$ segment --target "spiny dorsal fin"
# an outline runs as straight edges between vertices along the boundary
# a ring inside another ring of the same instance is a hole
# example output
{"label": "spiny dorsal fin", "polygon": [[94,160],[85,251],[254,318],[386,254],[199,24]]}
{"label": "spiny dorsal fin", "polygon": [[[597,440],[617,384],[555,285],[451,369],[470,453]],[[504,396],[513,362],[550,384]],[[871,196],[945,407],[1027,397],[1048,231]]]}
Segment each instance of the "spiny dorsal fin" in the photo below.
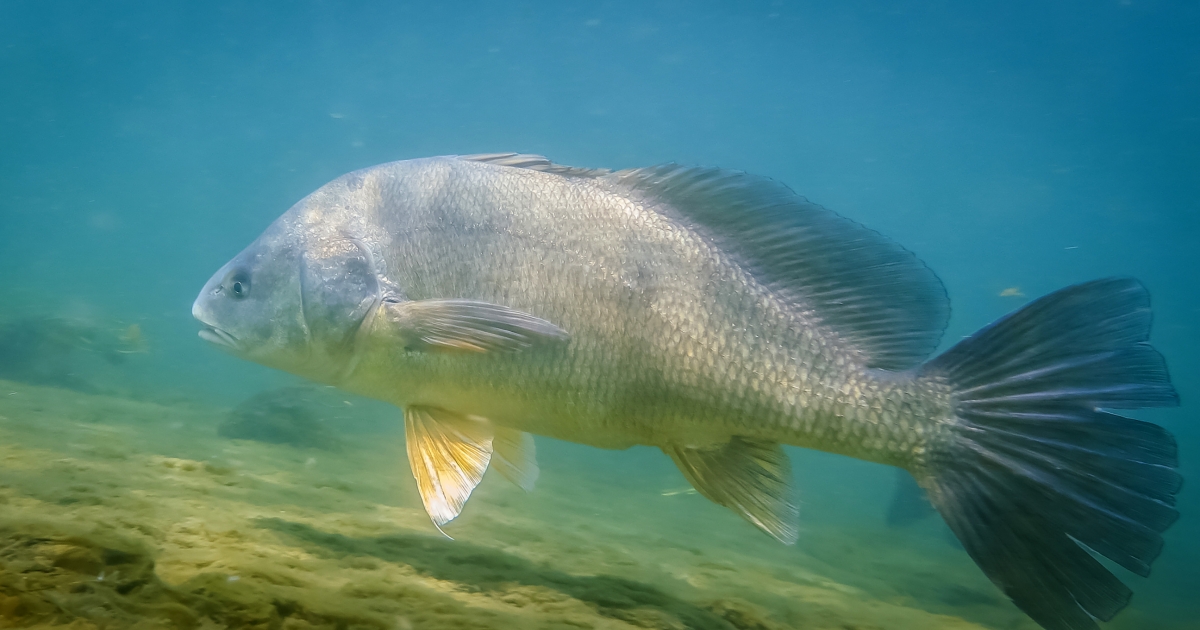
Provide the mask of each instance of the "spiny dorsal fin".
{"label": "spiny dorsal fin", "polygon": [[903,371],[925,359],[937,346],[949,317],[949,302],[941,280],[912,253],[878,233],[800,197],[779,182],[741,172],[669,164],[617,172],[605,178],[641,193],[663,213],[702,234],[784,298],[810,308],[822,321],[865,353],[869,366]]}
{"label": "spiny dorsal fin", "polygon": [[610,169],[595,169],[566,166],[553,163],[544,156],[529,154],[507,153],[494,153],[457,156],[459,159],[480,162],[503,166],[533,170],[561,175],[569,177],[597,178],[610,173]]}
{"label": "spiny dorsal fin", "polygon": [[736,512],[771,536],[786,544],[794,544],[798,536],[798,507],[793,497],[790,461],[778,443],[735,437],[718,448],[705,449],[671,446],[662,449],[670,456],[693,487],[707,498]]}

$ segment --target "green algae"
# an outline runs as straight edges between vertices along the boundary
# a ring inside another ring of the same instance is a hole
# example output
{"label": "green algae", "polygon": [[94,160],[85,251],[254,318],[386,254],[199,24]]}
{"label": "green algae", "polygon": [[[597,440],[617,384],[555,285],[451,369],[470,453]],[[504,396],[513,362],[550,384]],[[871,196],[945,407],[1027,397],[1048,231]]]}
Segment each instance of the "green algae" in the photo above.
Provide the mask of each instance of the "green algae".
{"label": "green algae", "polygon": [[777,630],[800,628],[817,630],[1035,628],[989,587],[957,549],[937,542],[910,551],[902,534],[809,527],[797,547],[782,547],[696,495],[669,493],[669,487],[626,487],[570,470],[546,469],[536,491],[527,495],[493,474],[484,480],[465,513],[446,530],[455,540],[439,535],[426,518],[405,463],[402,430],[342,435],[342,449],[331,451],[221,438],[217,430],[227,411],[194,404],[169,405],[0,381],[0,626],[93,628],[432,629],[452,628]]}

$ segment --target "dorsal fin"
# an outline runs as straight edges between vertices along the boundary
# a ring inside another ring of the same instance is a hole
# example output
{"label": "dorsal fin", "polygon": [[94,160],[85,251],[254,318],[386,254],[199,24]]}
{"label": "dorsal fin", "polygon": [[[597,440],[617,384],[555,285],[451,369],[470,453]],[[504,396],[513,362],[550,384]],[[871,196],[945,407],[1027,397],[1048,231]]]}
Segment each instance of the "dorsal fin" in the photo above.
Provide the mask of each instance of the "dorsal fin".
{"label": "dorsal fin", "polygon": [[900,371],[921,362],[936,348],[949,317],[949,301],[940,279],[912,253],[880,234],[803,198],[778,182],[742,172],[668,164],[615,172],[605,178],[644,194],[649,201],[658,200],[657,209],[703,235],[747,269],[753,276],[786,299],[810,307],[819,319],[866,354],[868,366]]}
{"label": "dorsal fin", "polygon": [[596,178],[610,173],[610,169],[593,169],[560,165],[552,162],[544,156],[529,154],[507,153],[493,153],[458,156],[458,159],[480,162],[503,166],[533,170],[571,177]]}

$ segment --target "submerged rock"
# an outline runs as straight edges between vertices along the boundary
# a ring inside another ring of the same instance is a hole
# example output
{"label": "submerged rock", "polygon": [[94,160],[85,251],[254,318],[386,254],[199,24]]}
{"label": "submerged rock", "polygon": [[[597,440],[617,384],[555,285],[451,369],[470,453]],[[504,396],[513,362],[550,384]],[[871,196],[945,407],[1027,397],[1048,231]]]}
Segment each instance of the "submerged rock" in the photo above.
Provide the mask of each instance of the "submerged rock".
{"label": "submerged rock", "polygon": [[317,388],[300,386],[270,390],[254,395],[232,410],[218,428],[218,434],[223,437],[330,450],[337,450],[340,443],[323,422],[331,405],[323,400]]}
{"label": "submerged rock", "polygon": [[0,378],[40,385],[49,385],[87,392],[96,391],[88,376],[97,373],[95,357],[110,365],[122,364],[128,354],[146,353],[146,343],[140,328],[137,324],[115,330],[100,325],[54,317],[25,317],[0,323]]}
{"label": "submerged rock", "polygon": [[84,533],[69,534],[47,530],[44,524],[5,524],[0,529],[0,623],[6,627],[38,625],[53,626],[76,620],[87,620],[90,624],[76,623],[70,627],[106,628],[131,627],[139,622],[151,627],[195,627],[198,616],[191,606],[193,598],[162,583],[154,572],[154,561],[146,550],[128,541],[105,541]]}

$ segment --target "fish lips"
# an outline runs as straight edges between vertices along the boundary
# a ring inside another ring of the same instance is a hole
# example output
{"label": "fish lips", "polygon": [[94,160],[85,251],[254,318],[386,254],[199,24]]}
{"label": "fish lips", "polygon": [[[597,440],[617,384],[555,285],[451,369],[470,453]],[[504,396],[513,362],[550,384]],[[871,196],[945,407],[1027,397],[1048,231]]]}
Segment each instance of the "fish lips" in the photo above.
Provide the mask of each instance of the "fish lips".
{"label": "fish lips", "polygon": [[212,318],[209,311],[202,302],[204,293],[193,303],[192,315],[203,327],[198,333],[199,338],[231,352],[235,352],[241,350],[237,339],[234,335],[209,322]]}
{"label": "fish lips", "polygon": [[205,323],[205,327],[198,332],[198,336],[202,339],[215,345],[221,346],[230,351],[236,351],[239,349],[237,339],[231,334],[223,330]]}

